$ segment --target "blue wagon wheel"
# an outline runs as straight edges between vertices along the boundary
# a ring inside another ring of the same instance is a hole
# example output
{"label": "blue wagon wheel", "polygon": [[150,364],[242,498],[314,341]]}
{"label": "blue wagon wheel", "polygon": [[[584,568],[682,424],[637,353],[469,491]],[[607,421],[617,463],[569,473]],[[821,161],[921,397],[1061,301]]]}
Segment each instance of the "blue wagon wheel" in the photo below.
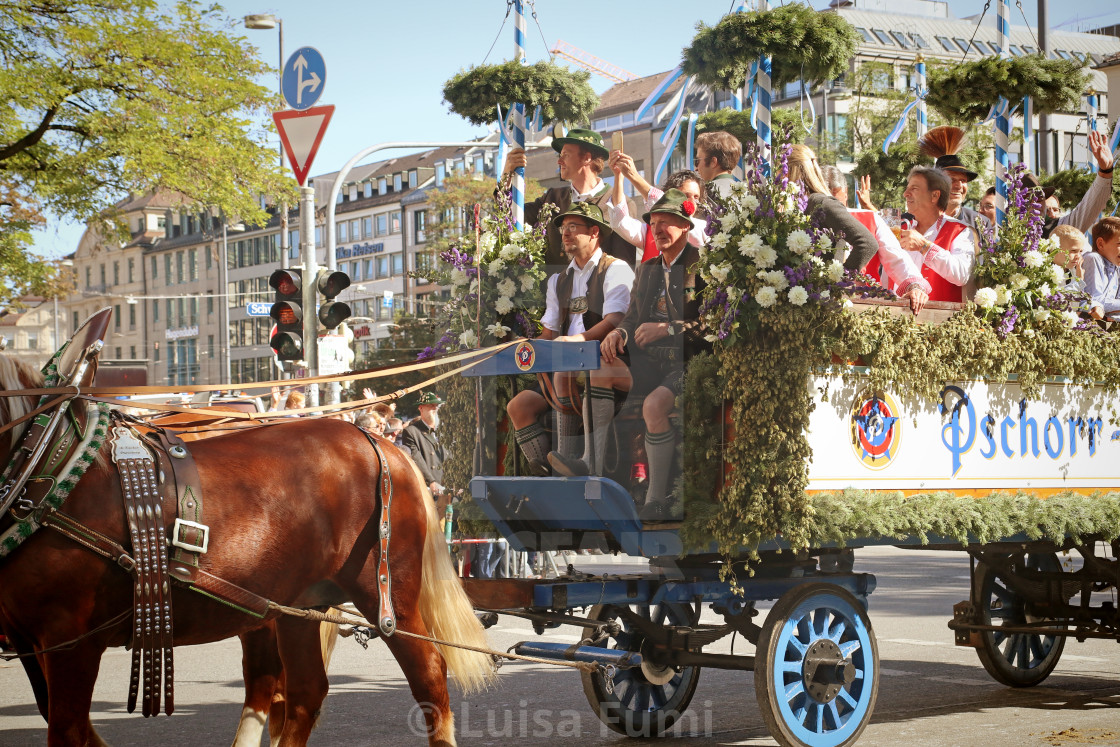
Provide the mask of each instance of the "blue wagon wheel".
{"label": "blue wagon wheel", "polygon": [[780,744],[810,747],[836,747],[853,744],[869,722],[877,696],[879,663],[877,647],[869,618],[859,601],[846,590],[828,583],[806,583],[785,593],[771,610],[763,627],[757,647],[755,670],[756,695],[762,715],[772,735]]}
{"label": "blue wagon wheel", "polygon": [[[986,671],[997,681],[1010,687],[1030,687],[1040,683],[1049,676],[1057,665],[1065,645],[1066,637],[1025,633],[1004,633],[997,631],[983,631],[981,635],[981,646],[975,650]],[[989,564],[981,562],[977,565],[975,578],[980,623],[984,625],[1021,625],[1046,619],[1032,615],[1031,604],[1001,579]],[[1049,552],[1008,557],[1009,564],[1016,568],[1049,572],[1059,572],[1062,566],[1056,556]],[[1047,626],[1053,628],[1066,628],[1065,623],[1053,621]]]}
{"label": "blue wagon wheel", "polygon": [[[644,656],[642,668],[618,670],[609,686],[606,677],[599,672],[581,674],[585,696],[600,720],[614,731],[632,737],[655,737],[669,729],[686,710],[695,692],[699,679],[700,667],[676,667],[658,664],[644,634],[619,614],[618,608],[611,605],[597,605],[590,610],[589,619],[605,622],[614,621],[620,625],[619,633],[594,640],[591,645],[608,648],[638,652]],[[630,606],[629,610],[659,626],[692,626],[698,617],[696,609],[686,604],[666,603],[652,606]],[[594,639],[596,628],[584,628],[584,639]]]}

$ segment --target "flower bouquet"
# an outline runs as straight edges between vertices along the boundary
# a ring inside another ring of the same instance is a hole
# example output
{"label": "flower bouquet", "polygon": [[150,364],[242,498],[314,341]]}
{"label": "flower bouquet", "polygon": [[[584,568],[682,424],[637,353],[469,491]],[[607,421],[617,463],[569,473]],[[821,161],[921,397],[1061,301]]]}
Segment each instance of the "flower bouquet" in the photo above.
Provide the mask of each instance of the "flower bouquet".
{"label": "flower bouquet", "polygon": [[548,206],[542,209],[538,227],[515,230],[509,193],[500,192],[495,214],[482,217],[477,233],[463,236],[459,242],[440,254],[442,266],[436,274],[436,281],[451,286],[451,295],[446,306],[446,331],[437,344],[422,351],[421,357],[429,357],[460,348],[484,347],[505,338],[510,334],[536,336],[538,321],[544,310],[544,255],[547,244]]}
{"label": "flower bouquet", "polygon": [[773,180],[764,174],[757,152],[748,148],[745,181],[735,184],[731,196],[714,206],[714,214],[709,224],[709,245],[701,250],[699,273],[707,283],[701,312],[709,329],[708,341],[733,344],[740,335],[741,321],[747,320],[747,330],[755,329],[760,311],[786,305],[790,307],[822,306],[839,310],[855,283],[836,256],[836,238],[807,212],[808,194],[799,182],[788,179],[788,161],[792,146],[787,143],[775,148],[779,159]]}
{"label": "flower bouquet", "polygon": [[1010,173],[1008,204],[1005,221],[997,233],[989,229],[982,238],[976,272],[977,289],[974,302],[981,316],[992,323],[1001,338],[1015,332],[1031,335],[1051,323],[1069,327],[1082,326],[1083,322],[1077,311],[1088,300],[1083,292],[1066,290],[1066,270],[1053,262],[1060,245],[1054,239],[1042,239],[1043,224],[1042,203],[1031,187],[1023,183],[1024,167],[1018,164]]}

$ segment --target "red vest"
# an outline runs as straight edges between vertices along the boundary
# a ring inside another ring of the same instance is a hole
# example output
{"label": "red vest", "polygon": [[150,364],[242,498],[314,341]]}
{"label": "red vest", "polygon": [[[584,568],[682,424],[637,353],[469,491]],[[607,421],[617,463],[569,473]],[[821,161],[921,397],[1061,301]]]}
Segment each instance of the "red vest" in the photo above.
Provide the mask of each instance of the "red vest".
{"label": "red vest", "polygon": [[[931,284],[930,300],[955,302],[959,303],[963,301],[963,287],[955,284],[944,278],[928,265],[921,264],[921,275]],[[966,224],[947,218],[933,242],[947,252],[957,236],[969,227]],[[866,266],[863,271],[878,281],[885,287],[895,290],[898,285],[890,280],[877,254]],[[874,223],[869,211],[851,211],[856,218],[866,225],[870,222],[872,232],[874,232]]]}

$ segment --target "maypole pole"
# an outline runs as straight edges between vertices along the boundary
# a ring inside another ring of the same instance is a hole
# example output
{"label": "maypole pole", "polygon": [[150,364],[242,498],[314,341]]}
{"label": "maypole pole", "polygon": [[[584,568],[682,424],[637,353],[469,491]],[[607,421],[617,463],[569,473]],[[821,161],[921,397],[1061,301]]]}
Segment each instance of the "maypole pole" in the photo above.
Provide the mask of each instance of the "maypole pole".
{"label": "maypole pole", "polygon": [[[1098,99],[1095,89],[1089,88],[1087,98],[1087,133],[1097,132]],[[1096,173],[1098,169],[1094,158],[1090,157],[1089,160],[1090,167],[1092,172]]]}
{"label": "maypole pole", "polygon": [[1035,138],[1033,128],[1033,100],[1028,96],[1023,99],[1023,141],[1022,162],[1027,171],[1035,172],[1035,155],[1034,151],[1035,145]]}
{"label": "maypole pole", "polygon": [[[742,111],[743,105],[743,97],[742,92],[744,84],[732,89],[731,94],[731,108],[735,111]],[[740,0],[736,6],[734,12],[739,13],[745,11],[745,4],[744,0]]]}
{"label": "maypole pole", "polygon": [[[1009,141],[1010,129],[1007,110],[1009,105],[1002,97],[997,106],[995,135],[996,219],[998,225],[1003,225],[1007,204],[1008,188],[1007,175],[1009,161],[1007,149]],[[997,0],[997,12],[996,16],[999,52],[999,58],[1004,59],[1009,58],[1009,42],[1010,32],[1008,19],[1009,11],[1007,0]]]}
{"label": "maypole pole", "polygon": [[923,55],[919,53],[916,57],[915,72],[915,82],[914,86],[918,101],[916,108],[916,129],[918,138],[924,137],[928,129],[928,123],[927,110],[925,101],[926,81],[926,67]]}
{"label": "maypole pole", "polygon": [[[524,229],[525,167],[518,167],[514,172],[512,183],[513,216],[516,230]],[[526,64],[525,43],[526,22],[523,7],[523,0],[513,0],[515,15],[514,33],[515,43],[515,60],[522,64]],[[525,103],[514,103],[512,129],[514,140],[513,147],[525,149]]]}
{"label": "maypole pole", "polygon": [[[772,58],[767,55],[760,58],[756,80],[756,92],[758,104],[756,128],[758,145],[762,162],[763,171],[768,177],[770,173],[771,149],[771,82]],[[764,12],[769,10],[769,0],[758,0],[758,10]]]}

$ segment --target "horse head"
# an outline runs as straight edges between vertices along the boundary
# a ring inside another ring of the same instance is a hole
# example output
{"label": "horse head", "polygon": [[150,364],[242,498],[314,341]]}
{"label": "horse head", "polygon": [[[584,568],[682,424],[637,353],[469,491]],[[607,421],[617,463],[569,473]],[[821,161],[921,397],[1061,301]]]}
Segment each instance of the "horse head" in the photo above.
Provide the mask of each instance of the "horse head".
{"label": "horse head", "polygon": [[[0,427],[23,416],[34,408],[36,403],[35,397],[30,395],[16,395],[2,394],[41,387],[44,379],[42,373],[25,362],[7,355],[0,355]],[[0,448],[3,448],[3,461],[7,462],[7,457],[19,442],[28,424],[24,422],[0,436]]]}

